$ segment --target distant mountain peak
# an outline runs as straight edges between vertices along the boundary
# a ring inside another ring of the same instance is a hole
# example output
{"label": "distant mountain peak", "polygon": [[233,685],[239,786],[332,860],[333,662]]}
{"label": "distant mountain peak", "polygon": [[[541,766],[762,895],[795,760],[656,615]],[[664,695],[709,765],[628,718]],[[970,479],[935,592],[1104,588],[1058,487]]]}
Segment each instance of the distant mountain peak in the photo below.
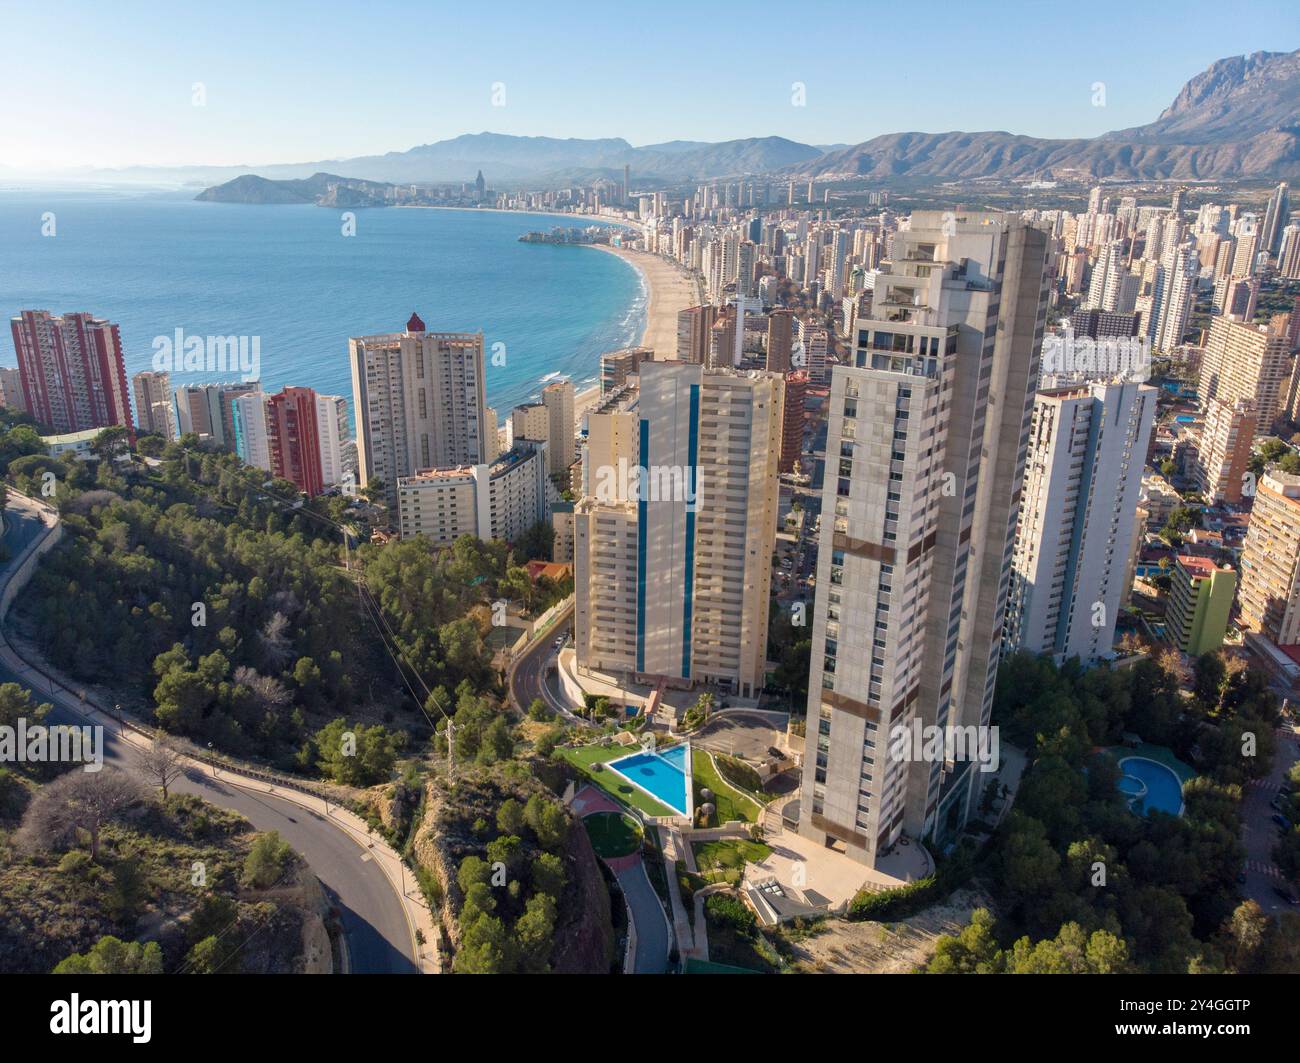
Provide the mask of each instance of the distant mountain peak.
{"label": "distant mountain peak", "polygon": [[1088,178],[1160,179],[1297,178],[1300,172],[1300,53],[1260,52],[1218,60],[1186,83],[1174,100],[1152,124],[1111,132],[1094,139],[1046,139],[1015,135],[1003,131],[887,134],[792,167],[790,173],[796,177],[895,176],[903,175],[963,179],[991,177],[1024,178],[1066,174]]}
{"label": "distant mountain peak", "polygon": [[1217,60],[1186,83],[1172,103],[1150,124],[1106,134],[1103,139],[1169,143],[1199,144],[1235,141],[1297,126],[1300,117],[1300,50],[1291,53],[1259,52]]}

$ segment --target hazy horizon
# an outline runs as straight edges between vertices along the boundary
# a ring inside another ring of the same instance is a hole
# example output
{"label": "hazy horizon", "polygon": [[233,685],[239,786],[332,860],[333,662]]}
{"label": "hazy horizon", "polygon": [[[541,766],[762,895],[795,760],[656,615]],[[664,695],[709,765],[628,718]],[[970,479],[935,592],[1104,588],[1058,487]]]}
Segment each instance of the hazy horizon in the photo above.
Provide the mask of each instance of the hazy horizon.
{"label": "hazy horizon", "polygon": [[[1087,137],[1153,121],[1188,80],[1217,59],[1257,51],[1288,51],[1289,4],[1266,0],[1239,5],[1228,20],[1221,5],[1199,0],[1186,4],[1179,18],[1107,0],[1078,12],[1044,7],[1022,0],[991,21],[973,20],[969,6],[938,3],[924,25],[908,9],[864,10],[860,24],[816,0],[792,15],[785,6],[757,1],[737,21],[701,20],[698,6],[672,2],[621,23],[599,24],[589,16],[554,15],[515,2],[478,10],[397,0],[373,5],[364,21],[330,20],[335,5],[292,0],[271,10],[244,1],[186,13],[184,29],[161,7],[135,1],[106,8],[69,0],[34,9],[5,5],[11,52],[0,72],[0,94],[19,102],[0,129],[0,174],[51,177],[91,168],[263,166],[328,161],[395,152],[473,132],[580,139],[623,138],[635,147],[677,140],[712,142],[775,136],[810,145],[853,144],[887,133],[999,130],[1047,138]],[[944,18],[955,27],[952,49],[943,40]],[[1104,47],[1083,47],[1104,28]]]}

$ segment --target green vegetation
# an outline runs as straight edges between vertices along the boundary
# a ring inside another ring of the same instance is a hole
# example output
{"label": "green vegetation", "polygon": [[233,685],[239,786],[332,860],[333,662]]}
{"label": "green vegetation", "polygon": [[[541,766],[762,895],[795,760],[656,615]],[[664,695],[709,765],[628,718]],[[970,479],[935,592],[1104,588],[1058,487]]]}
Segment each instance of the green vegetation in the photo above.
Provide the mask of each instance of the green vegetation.
{"label": "green vegetation", "polygon": [[272,831],[256,838],[244,862],[242,878],[244,884],[256,889],[271,889],[295,868],[296,857],[291,847],[279,837],[278,832]]}
{"label": "green vegetation", "polygon": [[[246,820],[188,795],[173,795],[162,802],[118,768],[108,768],[95,774],[74,770],[43,783],[38,772],[0,771],[0,942],[0,972],[115,973],[187,972],[200,970],[290,973],[298,968],[304,921],[315,902],[301,888],[312,877],[303,872],[295,854],[274,835],[258,835]],[[279,884],[274,901],[248,897],[246,884]]]}
{"label": "green vegetation", "polygon": [[696,864],[705,882],[725,882],[736,884],[741,880],[744,864],[760,862],[770,856],[772,851],[770,847],[760,842],[741,839],[724,840],[692,843]]}
{"label": "green vegetation", "polygon": [[597,855],[606,858],[615,858],[630,855],[640,848],[643,840],[640,826],[631,816],[622,813],[599,812],[584,817],[583,822]]}
{"label": "green vegetation", "polygon": [[112,974],[164,974],[162,951],[157,942],[124,942],[110,935],[102,938],[85,954],[75,953],[57,964],[52,973],[59,974],[93,975]]}
{"label": "green vegetation", "polygon": [[715,812],[710,818],[708,825],[713,826],[732,821],[755,822],[762,811],[759,804],[724,780],[714,766],[708,753],[698,748],[693,751],[692,760],[695,806],[698,811],[703,801],[699,793],[704,787],[711,791]]}
{"label": "green vegetation", "polygon": [[781,969],[782,961],[776,950],[759,929],[754,915],[739,898],[724,892],[710,894],[705,901],[705,917],[708,925],[709,953],[711,962],[767,973]]}
{"label": "green vegetation", "polygon": [[[1260,676],[1231,661],[1198,662],[1196,681],[1178,674],[1178,658],[1148,659],[1120,672],[1101,667],[1085,671],[1072,661],[1058,668],[1050,660],[1021,654],[1002,662],[993,712],[1004,739],[1027,749],[1030,759],[1013,810],[999,829],[986,864],[999,919],[971,932],[967,945],[944,943],[940,953],[944,969],[984,968],[992,970],[1109,969],[1167,973],[1265,969],[1296,951],[1299,920],[1279,922],[1276,941],[1245,954],[1236,926],[1245,919],[1235,891],[1244,856],[1239,838],[1242,785],[1269,772],[1278,708]],[[1172,750],[1201,774],[1184,787],[1185,815],[1134,816],[1116,788],[1117,768],[1097,748],[1116,745],[1127,731]]]}
{"label": "green vegetation", "polygon": [[762,794],[762,782],[757,770],[739,758],[715,752],[713,759],[718,770],[724,778],[738,789],[753,794]]}
{"label": "green vegetation", "polygon": [[1160,531],[1160,535],[1170,546],[1177,547],[1183,542],[1185,532],[1201,525],[1201,512],[1185,505],[1181,505],[1172,510],[1164,526]]}
{"label": "green vegetation", "polygon": [[[811,664],[811,627],[807,624],[794,626],[792,611],[774,600],[769,612],[768,659],[779,662],[779,667],[770,675],[769,686],[785,697],[792,713],[803,714],[807,702],[807,687]],[[810,610],[811,603],[803,602],[806,611]]]}
{"label": "green vegetation", "polygon": [[[512,564],[508,545],[465,537],[442,550],[421,539],[353,551],[351,574],[343,568],[342,534],[332,522],[349,519],[345,498],[321,498],[292,508],[281,499],[297,497],[290,484],[264,486],[267,475],[190,437],[161,448],[161,464],[57,461],[29,451],[31,428],[0,419],[0,461],[22,489],[39,491],[44,473],[52,473],[66,538],[44,561],[22,601],[20,619],[53,664],[78,680],[106,685],[113,700],[177,733],[236,755],[264,759],[282,770],[318,773],[360,786],[383,779],[403,739],[428,734],[428,716],[437,719],[466,683],[490,715],[499,715],[500,678],[490,667],[491,603],[502,597],[537,606],[561,593]],[[345,763],[335,740],[344,729],[357,734],[360,764]],[[507,745],[497,732],[487,743],[500,753]],[[120,440],[104,439],[105,449],[120,449]]]}
{"label": "green vegetation", "polygon": [[563,917],[572,922],[576,898],[568,888],[572,879],[569,842],[572,822],[566,810],[530,777],[524,763],[509,763],[470,769],[437,783],[436,819],[425,824],[426,840],[437,848],[439,862],[454,867],[455,892],[452,900],[462,936],[452,966],[456,973],[539,973],[551,969],[555,945],[563,939],[557,931]]}
{"label": "green vegetation", "polygon": [[1278,463],[1284,473],[1300,473],[1300,455],[1285,442],[1279,439],[1273,438],[1266,441],[1256,448],[1252,454],[1248,467],[1257,477],[1263,474],[1268,465]]}
{"label": "green vegetation", "polygon": [[713,710],[714,698],[710,691],[701,693],[694,704],[685,711],[683,718],[683,726],[685,730],[690,731],[702,726]]}
{"label": "green vegetation", "polygon": [[368,727],[358,724],[350,727],[341,716],[321,729],[304,749],[302,761],[315,764],[323,776],[336,782],[358,786],[369,786],[386,780],[390,777],[399,752],[405,743],[405,735],[391,732],[378,725]]}
{"label": "green vegetation", "polygon": [[941,937],[926,970],[929,974],[977,974],[1000,973],[1027,974],[1106,974],[1123,973],[1129,970],[1128,949],[1124,940],[1105,930],[1096,930],[1088,935],[1076,921],[1065,924],[1054,939],[1032,943],[1028,936],[1018,939],[1010,950],[1000,949],[994,932],[995,920],[986,908],[973,912],[971,923],[957,935]]}
{"label": "green vegetation", "polygon": [[851,920],[894,921],[909,917],[936,902],[939,895],[938,881],[933,875],[896,888],[872,892],[864,890],[855,895],[849,905],[848,916]]}
{"label": "green vegetation", "polygon": [[636,752],[636,747],[623,747],[612,742],[608,745],[589,745],[574,747],[561,747],[557,752],[584,777],[617,800],[651,816],[660,817],[670,817],[676,815],[672,810],[632,785],[620,776],[604,767],[605,763]]}

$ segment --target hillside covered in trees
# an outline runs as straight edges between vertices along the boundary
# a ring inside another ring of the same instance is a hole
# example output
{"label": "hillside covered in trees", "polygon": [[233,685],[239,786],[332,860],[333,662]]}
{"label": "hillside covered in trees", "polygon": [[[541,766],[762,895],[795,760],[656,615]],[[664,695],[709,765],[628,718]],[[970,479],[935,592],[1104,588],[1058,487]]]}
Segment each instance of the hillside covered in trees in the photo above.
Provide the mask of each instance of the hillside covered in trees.
{"label": "hillside covered in trees", "polygon": [[[996,916],[982,909],[959,935],[942,938],[927,970],[938,973],[1300,972],[1300,918],[1288,912],[1274,923],[1252,902],[1242,902],[1235,887],[1245,854],[1239,838],[1242,787],[1270,770],[1279,707],[1257,674],[1212,654],[1198,661],[1193,674],[1179,676],[1176,656],[1145,660],[1128,670],[1080,669],[1075,661],[1058,668],[1048,659],[1022,654],[1003,662],[993,712],[1004,738],[1029,752],[1030,762],[1014,804],[983,860],[983,876],[996,901]],[[1118,768],[1103,748],[1118,745],[1128,732],[1171,749],[1199,773],[1184,789],[1184,815],[1134,815],[1116,786]]]}
{"label": "hillside covered in trees", "polygon": [[[505,544],[466,538],[439,550],[423,539],[343,550],[348,499],[298,500],[290,485],[266,482],[265,474],[189,438],[161,449],[159,459],[76,461],[23,453],[19,437],[6,469],[20,489],[37,494],[50,482],[64,521],[65,540],[47,556],[20,602],[16,624],[56,667],[165,729],[233,754],[363,785],[383,780],[397,750],[429,741],[434,721],[463,682],[495,701],[502,691],[487,644],[496,601],[543,608],[556,589],[532,584]],[[320,754],[334,720],[365,733],[377,753],[365,771]]]}

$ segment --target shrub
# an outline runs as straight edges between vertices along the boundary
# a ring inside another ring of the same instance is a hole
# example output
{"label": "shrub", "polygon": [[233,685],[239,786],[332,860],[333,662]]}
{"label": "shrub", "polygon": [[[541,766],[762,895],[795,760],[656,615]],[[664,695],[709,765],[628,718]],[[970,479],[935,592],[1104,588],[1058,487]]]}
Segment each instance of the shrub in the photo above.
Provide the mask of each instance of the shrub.
{"label": "shrub", "polygon": [[260,835],[256,838],[244,863],[243,880],[247,885],[260,889],[270,888],[278,882],[291,867],[294,855],[291,847],[281,839],[277,832],[272,831]]}
{"label": "shrub", "polygon": [[880,921],[904,918],[921,910],[937,899],[937,880],[933,875],[894,889],[871,893],[864,891],[858,893],[851,902],[847,913],[850,920],[864,920]]}
{"label": "shrub", "polygon": [[705,904],[706,914],[711,923],[730,928],[743,935],[750,935],[756,930],[756,920],[754,915],[739,899],[723,893],[709,895]]}
{"label": "shrub", "polygon": [[747,791],[754,793],[761,793],[762,783],[757,770],[743,761],[735,757],[723,754],[714,754],[714,760],[720,773],[725,780]]}

